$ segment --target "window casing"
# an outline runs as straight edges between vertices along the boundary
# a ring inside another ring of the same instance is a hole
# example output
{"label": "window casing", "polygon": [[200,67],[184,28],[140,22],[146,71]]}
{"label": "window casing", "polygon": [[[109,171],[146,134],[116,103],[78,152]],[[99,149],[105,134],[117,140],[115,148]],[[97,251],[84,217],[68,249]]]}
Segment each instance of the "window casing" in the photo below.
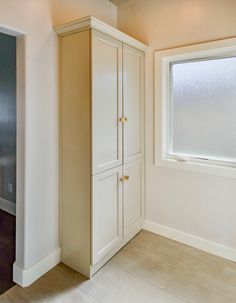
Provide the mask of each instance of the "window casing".
{"label": "window casing", "polygon": [[236,74],[236,38],[185,47],[155,52],[155,147],[155,164],[175,168],[230,177],[236,177],[236,118]]}

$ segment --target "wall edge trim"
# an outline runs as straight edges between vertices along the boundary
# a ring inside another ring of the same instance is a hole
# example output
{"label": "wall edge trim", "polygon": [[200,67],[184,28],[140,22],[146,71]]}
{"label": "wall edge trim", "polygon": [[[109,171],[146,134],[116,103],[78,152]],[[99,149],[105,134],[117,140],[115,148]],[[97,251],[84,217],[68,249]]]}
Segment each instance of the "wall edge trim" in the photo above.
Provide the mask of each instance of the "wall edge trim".
{"label": "wall edge trim", "polygon": [[23,287],[26,287],[30,285],[58,264],[60,263],[61,259],[61,248],[58,247],[58,248],[42,259],[28,268],[22,268],[15,263],[14,262],[13,269],[13,281],[19,285]]}

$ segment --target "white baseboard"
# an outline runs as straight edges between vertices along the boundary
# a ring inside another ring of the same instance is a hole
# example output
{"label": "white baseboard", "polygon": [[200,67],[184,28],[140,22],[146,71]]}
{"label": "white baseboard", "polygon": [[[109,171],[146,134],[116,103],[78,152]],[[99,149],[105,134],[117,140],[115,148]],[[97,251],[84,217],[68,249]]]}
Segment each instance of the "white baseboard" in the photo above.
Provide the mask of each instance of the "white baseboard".
{"label": "white baseboard", "polygon": [[62,249],[58,248],[57,249],[36,263],[30,267],[28,268],[23,269],[23,268],[17,266],[17,264],[14,264],[13,269],[13,278],[14,282],[23,287],[26,287],[30,285],[35,281],[46,273],[58,264],[60,263],[61,259],[61,250]]}
{"label": "white baseboard", "polygon": [[144,222],[144,229],[146,230],[160,235],[171,239],[196,248],[214,255],[236,262],[236,249],[231,248],[199,237],[162,225],[146,220]]}
{"label": "white baseboard", "polygon": [[6,200],[2,198],[0,198],[0,209],[9,213],[15,216],[16,214],[16,204],[7,200]]}

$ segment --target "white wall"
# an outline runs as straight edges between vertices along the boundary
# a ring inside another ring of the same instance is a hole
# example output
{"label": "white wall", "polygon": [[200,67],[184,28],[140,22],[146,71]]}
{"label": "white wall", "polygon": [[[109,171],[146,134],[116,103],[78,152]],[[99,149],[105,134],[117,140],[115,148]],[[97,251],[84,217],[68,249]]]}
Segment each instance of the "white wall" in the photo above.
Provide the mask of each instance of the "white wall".
{"label": "white wall", "polygon": [[118,7],[118,28],[151,46],[147,59],[147,66],[146,70],[147,76],[146,87],[147,91],[146,100],[146,159],[147,171],[146,190],[147,194],[146,219],[156,223],[194,235],[236,249],[236,226],[235,222],[236,206],[236,180],[228,178],[159,167],[154,166],[154,132],[153,69],[153,50],[169,48],[213,40],[236,36],[236,20],[235,16],[236,6],[235,0],[159,0],[133,0]]}
{"label": "white wall", "polygon": [[59,235],[59,200],[58,193],[59,189],[58,158],[58,101],[57,38],[52,26],[91,14],[113,25],[116,25],[116,7],[106,0],[51,0],[12,0],[1,0],[0,22],[3,27],[7,26],[26,33],[26,118],[25,171],[25,212],[20,214],[20,221],[24,219],[25,225],[25,238],[21,234],[22,239],[20,248],[17,255],[17,266],[21,268],[27,268],[47,255],[58,247]]}

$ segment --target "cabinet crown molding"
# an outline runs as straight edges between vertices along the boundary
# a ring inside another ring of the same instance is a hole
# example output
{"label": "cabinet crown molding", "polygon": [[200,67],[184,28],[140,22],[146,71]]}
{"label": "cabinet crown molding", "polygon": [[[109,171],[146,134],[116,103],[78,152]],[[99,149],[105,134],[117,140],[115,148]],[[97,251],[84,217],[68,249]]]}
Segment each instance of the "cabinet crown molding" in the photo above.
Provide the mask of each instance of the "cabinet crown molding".
{"label": "cabinet crown molding", "polygon": [[87,16],[87,17],[82,18],[65,24],[54,28],[58,36],[62,36],[67,35],[71,33],[87,29],[94,29],[99,31],[110,36],[139,50],[146,52],[148,48],[148,46],[141,42],[133,38],[119,30],[95,18],[91,16]]}

